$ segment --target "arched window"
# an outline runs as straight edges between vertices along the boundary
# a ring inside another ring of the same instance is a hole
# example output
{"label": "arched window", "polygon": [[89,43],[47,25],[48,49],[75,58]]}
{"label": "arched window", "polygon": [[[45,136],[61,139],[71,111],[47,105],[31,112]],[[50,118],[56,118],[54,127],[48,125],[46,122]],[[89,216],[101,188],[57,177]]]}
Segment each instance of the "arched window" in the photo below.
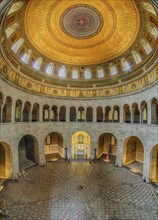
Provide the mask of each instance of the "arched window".
{"label": "arched window", "polygon": [[73,69],[72,74],[72,79],[78,79],[79,78],[79,74],[77,69]]}
{"label": "arched window", "polygon": [[13,25],[9,27],[5,30],[6,34],[6,37],[9,38],[20,26],[20,24],[18,23],[14,23]]}
{"label": "arched window", "polygon": [[46,73],[49,75],[52,75],[54,72],[54,65],[55,64],[52,63],[48,64],[48,65],[46,69]]}
{"label": "arched window", "polygon": [[32,53],[32,50],[30,49],[25,53],[24,54],[22,58],[22,61],[27,64],[29,60]]}
{"label": "arched window", "polygon": [[136,64],[140,63],[142,60],[140,54],[134,50],[131,51],[133,52],[131,52]]}
{"label": "arched window", "polygon": [[58,74],[59,78],[66,78],[67,74],[66,68],[63,66],[61,66],[58,70]]}
{"label": "arched window", "polygon": [[146,2],[142,2],[141,4],[143,8],[144,9],[149,12],[157,16],[157,15],[154,8],[151,4]]}
{"label": "arched window", "polygon": [[110,73],[112,76],[117,74],[117,70],[115,65],[112,63],[110,63]]}
{"label": "arched window", "polygon": [[104,71],[102,67],[98,67],[97,70],[98,78],[103,78],[104,76]]}
{"label": "arched window", "polygon": [[91,70],[88,68],[86,68],[84,72],[84,78],[86,79],[90,79],[91,77]]}
{"label": "arched window", "polygon": [[42,62],[42,57],[40,57],[35,61],[34,66],[34,67],[36,70],[40,70],[40,69]]}
{"label": "arched window", "polygon": [[152,48],[148,42],[147,43],[145,39],[141,39],[140,43],[141,41],[141,44],[148,55],[152,50]]}
{"label": "arched window", "polygon": [[155,38],[157,38],[158,36],[158,30],[156,28],[152,26],[148,23],[146,23],[146,26],[151,35]]}
{"label": "arched window", "polygon": [[14,50],[14,53],[18,53],[17,52],[24,42],[24,40],[25,39],[22,38],[18,39],[18,40],[12,47],[13,52]]}
{"label": "arched window", "polygon": [[121,58],[121,62],[123,67],[123,70],[126,71],[130,69],[129,63],[127,62],[125,58]]}
{"label": "arched window", "polygon": [[15,12],[22,8],[23,4],[22,0],[21,2],[14,3],[11,7],[7,15],[7,16],[10,15],[10,14]]}

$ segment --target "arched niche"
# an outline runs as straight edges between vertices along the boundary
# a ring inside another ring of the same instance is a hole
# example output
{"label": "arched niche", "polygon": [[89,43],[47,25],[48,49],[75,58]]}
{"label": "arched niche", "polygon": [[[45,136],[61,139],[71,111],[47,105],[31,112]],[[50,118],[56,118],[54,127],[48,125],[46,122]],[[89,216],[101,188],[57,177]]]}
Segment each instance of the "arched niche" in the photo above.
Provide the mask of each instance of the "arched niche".
{"label": "arched niche", "polygon": [[15,122],[21,122],[22,120],[22,101],[21,100],[17,100],[15,106]]}
{"label": "arched niche", "polygon": [[138,137],[134,136],[131,136],[127,138],[124,143],[124,151],[122,161],[123,165],[128,167],[132,171],[138,173],[143,174],[144,155],[144,149],[143,145],[141,141]]}
{"label": "arched niche", "polygon": [[40,121],[39,120],[39,105],[40,104],[37,103],[33,104],[32,115],[32,122]]}
{"label": "arched niche", "polygon": [[3,107],[3,122],[6,123],[11,122],[11,118],[12,108],[12,98],[9,96],[7,96],[5,102],[4,106]]}
{"label": "arched niche", "polygon": [[151,123],[154,124],[158,124],[158,99],[154,98],[153,98],[151,102]]}
{"label": "arched niche", "polygon": [[80,122],[85,122],[86,116],[85,110],[84,107],[79,107],[77,113],[77,121]]}
{"label": "arched niche", "polygon": [[92,122],[93,120],[93,108],[92,107],[88,107],[86,110],[86,122]]}
{"label": "arched niche", "polygon": [[46,137],[45,139],[44,148],[45,158],[46,162],[51,162],[57,160],[61,158],[64,158],[64,144],[63,137],[60,133],[56,132],[51,132],[53,133],[49,133]]}
{"label": "arched niche", "polygon": [[74,133],[71,138],[71,158],[78,159],[89,159],[90,157],[90,138],[89,134],[83,131],[79,131],[75,133]]}
{"label": "arched niche", "polygon": [[12,155],[10,147],[7,143],[3,142],[0,142],[0,178],[2,178],[7,179],[12,178]]}
{"label": "arched niche", "polygon": [[21,139],[18,146],[19,162],[19,170],[22,170],[34,165],[38,163],[39,155],[39,145],[37,140],[36,137],[35,137],[31,135],[26,135],[21,138]]}
{"label": "arched niche", "polygon": [[97,113],[96,111],[97,117],[97,122],[103,122],[103,108],[99,106],[97,108]]}
{"label": "arched niche", "polygon": [[150,158],[150,165],[151,163],[150,170],[150,181],[153,182],[158,182],[158,144],[154,146],[151,151]]}
{"label": "arched niche", "polygon": [[113,162],[113,164],[116,160],[117,150],[117,140],[115,136],[113,134],[109,133],[104,133],[100,135],[98,139],[97,156],[99,158],[103,159],[108,162]]}
{"label": "arched niche", "polygon": [[127,104],[125,104],[123,108],[123,121],[126,123],[130,123],[131,121],[131,115],[130,106]]}
{"label": "arched niche", "polygon": [[66,120],[66,107],[65,106],[61,106],[60,108],[59,117],[59,121],[65,122]]}
{"label": "arched niche", "polygon": [[70,122],[76,122],[76,108],[73,106],[71,106],[70,109]]}

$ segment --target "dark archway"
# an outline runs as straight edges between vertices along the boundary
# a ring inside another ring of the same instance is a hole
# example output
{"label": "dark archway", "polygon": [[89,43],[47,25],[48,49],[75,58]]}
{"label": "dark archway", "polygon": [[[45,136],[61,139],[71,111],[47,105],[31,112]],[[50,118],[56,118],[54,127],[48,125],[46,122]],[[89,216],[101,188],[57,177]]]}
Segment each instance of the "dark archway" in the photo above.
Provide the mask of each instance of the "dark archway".
{"label": "dark archway", "polygon": [[36,138],[34,136],[30,135],[26,135],[20,140],[18,148],[19,156],[19,170],[22,170],[27,168],[38,163],[38,142]]}

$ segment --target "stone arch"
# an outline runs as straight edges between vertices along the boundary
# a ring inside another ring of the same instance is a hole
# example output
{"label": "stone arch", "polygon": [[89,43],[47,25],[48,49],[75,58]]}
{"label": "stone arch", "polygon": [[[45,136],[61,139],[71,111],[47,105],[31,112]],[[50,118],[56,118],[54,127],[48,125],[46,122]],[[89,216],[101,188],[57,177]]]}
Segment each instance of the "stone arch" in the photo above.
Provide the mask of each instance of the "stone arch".
{"label": "stone arch", "polygon": [[19,163],[19,170],[22,170],[39,163],[39,144],[37,138],[35,136],[28,134],[26,135],[24,135],[20,140],[18,145]]}
{"label": "stone arch", "polygon": [[138,137],[134,136],[129,136],[124,142],[124,150],[122,160],[123,165],[127,167],[133,171],[134,172],[138,173],[143,174],[144,155],[144,147],[141,140]]}
{"label": "stone arch", "polygon": [[12,154],[10,146],[5,142],[0,142],[0,178],[6,178],[4,179],[12,178]]}
{"label": "stone arch", "polygon": [[130,106],[127,104],[125,104],[123,108],[123,121],[126,123],[130,123],[131,121],[131,115]]}
{"label": "stone arch", "polygon": [[154,124],[158,124],[158,99],[157,98],[153,98],[151,102],[151,123]]}
{"label": "stone arch", "polygon": [[117,105],[116,104],[113,108],[113,121],[115,122],[119,122],[120,120],[120,107]]}
{"label": "stone arch", "polygon": [[141,104],[141,116],[140,120],[142,121],[139,121],[143,124],[147,124],[147,119],[148,121],[147,114],[148,116],[147,112],[148,114],[147,110],[148,112],[147,106],[147,102],[146,101],[142,101]]}
{"label": "stone arch", "polygon": [[150,156],[150,181],[153,182],[158,182],[158,144],[154,146],[151,151]]}
{"label": "stone arch", "polygon": [[23,112],[23,122],[29,122],[31,118],[31,103],[29,102],[25,102]]}
{"label": "stone arch", "polygon": [[88,108],[87,106],[86,113],[86,122],[92,122],[93,120],[93,108],[89,106]]}
{"label": "stone arch", "polygon": [[49,121],[50,118],[49,105],[45,104],[43,107],[43,121]]}
{"label": "stone arch", "polygon": [[12,108],[12,98],[9,96],[7,96],[5,101],[5,105],[3,107],[3,122],[6,123],[11,122],[11,118]]}
{"label": "stone arch", "polygon": [[22,101],[18,99],[15,104],[15,122],[21,122],[22,120]]}
{"label": "stone arch", "polygon": [[139,107],[137,103],[133,103],[132,106],[132,122],[135,123],[139,123],[140,121],[140,114]]}
{"label": "stone arch", "polygon": [[116,161],[117,149],[117,140],[115,136],[111,133],[103,133],[99,136],[97,144],[97,157],[103,159],[108,162],[114,162]]}
{"label": "stone arch", "polygon": [[65,106],[61,106],[60,108],[59,117],[59,121],[65,122],[66,120],[66,107]]}
{"label": "stone arch", "polygon": [[76,107],[72,106],[70,108],[70,122],[76,122]]}
{"label": "stone arch", "polygon": [[105,122],[112,122],[112,110],[110,106],[106,106],[105,109]]}
{"label": "stone arch", "polygon": [[50,120],[53,121],[58,121],[58,109],[57,105],[53,105],[50,111]]}
{"label": "stone arch", "polygon": [[4,96],[2,92],[0,92],[0,123],[2,123],[2,118],[3,120],[2,115],[3,108],[2,108],[4,100]]}
{"label": "stone arch", "polygon": [[100,106],[98,106],[96,110],[97,112],[96,111],[97,117],[97,122],[103,122],[103,108]]}
{"label": "stone arch", "polygon": [[83,131],[78,131],[74,133],[73,133],[71,137],[71,158],[80,159],[89,159],[90,157],[90,136],[87,132]]}
{"label": "stone arch", "polygon": [[77,115],[77,121],[80,122],[85,122],[86,117],[85,108],[81,106],[78,108]]}
{"label": "stone arch", "polygon": [[57,160],[64,157],[64,140],[62,134],[61,134],[58,132],[52,132],[48,134],[45,139],[44,148],[45,158],[46,162],[49,162]]}
{"label": "stone arch", "polygon": [[32,122],[40,121],[39,120],[39,112],[40,108],[38,103],[34,103],[33,105],[32,114]]}

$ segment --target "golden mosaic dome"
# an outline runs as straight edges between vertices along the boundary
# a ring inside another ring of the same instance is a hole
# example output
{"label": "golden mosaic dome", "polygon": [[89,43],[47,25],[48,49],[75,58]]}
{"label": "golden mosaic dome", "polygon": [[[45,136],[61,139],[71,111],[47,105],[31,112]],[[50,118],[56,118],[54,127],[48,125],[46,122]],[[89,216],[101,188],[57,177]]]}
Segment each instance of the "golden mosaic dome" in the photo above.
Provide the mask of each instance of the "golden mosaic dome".
{"label": "golden mosaic dome", "polygon": [[149,63],[153,64],[157,53],[158,22],[157,15],[157,9],[150,1],[144,0],[132,0],[124,1],[120,0],[116,1],[112,0],[46,0],[31,0],[27,1],[15,0],[9,7],[3,19],[3,39],[1,51],[6,62],[9,60],[9,65],[13,65],[19,75],[30,81],[27,85],[32,88],[35,82],[42,86],[51,88],[58,87],[77,89],[89,89],[100,88],[119,87],[137,79],[144,75],[143,65]]}

